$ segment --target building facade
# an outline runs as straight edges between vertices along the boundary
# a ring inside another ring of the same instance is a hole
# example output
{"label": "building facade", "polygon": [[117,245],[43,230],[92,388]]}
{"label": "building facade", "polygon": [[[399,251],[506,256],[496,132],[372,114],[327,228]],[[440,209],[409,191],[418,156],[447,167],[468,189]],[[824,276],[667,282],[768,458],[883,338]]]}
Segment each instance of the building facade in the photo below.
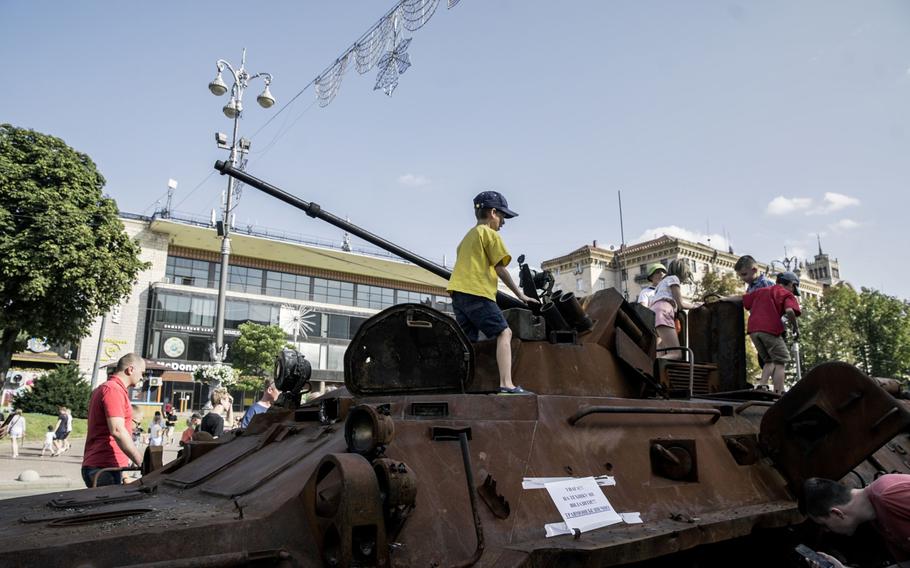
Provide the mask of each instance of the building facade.
{"label": "building facade", "polygon": [[[245,322],[282,326],[290,342],[311,361],[315,389],[343,382],[343,356],[348,343],[365,320],[385,308],[399,303],[424,303],[451,312],[450,300],[445,290],[446,281],[416,266],[390,257],[354,252],[266,236],[251,229],[231,233],[232,244],[225,309],[225,341],[229,346],[239,335],[238,326]],[[115,361],[128,352],[136,352],[168,369],[161,377],[160,386],[133,395],[140,401],[161,402],[168,399],[181,409],[197,408],[204,404],[201,386],[193,382],[192,373],[198,366],[212,361],[220,270],[220,238],[209,224],[200,220],[131,216],[121,217],[128,234],[141,245],[141,259],[151,264],[139,276],[128,299],[107,314],[102,337],[100,318],[78,348],[78,365],[88,377],[95,371],[97,346],[101,343],[100,367]],[[231,350],[228,346],[226,362],[231,363]]]}
{"label": "building facade", "polygon": [[818,253],[811,262],[807,260],[805,264],[805,271],[812,278],[826,286],[836,285],[841,281],[839,263],[837,259],[831,259],[829,254],[823,253],[819,237],[818,246]]}
{"label": "building facade", "polygon": [[[727,251],[722,251],[703,244],[665,235],[658,238],[627,246],[619,250],[599,248],[596,241],[591,245],[585,245],[565,255],[542,262],[541,268],[552,272],[556,281],[555,288],[573,292],[580,298],[611,286],[623,293],[631,302],[636,300],[642,288],[648,285],[647,268],[650,264],[659,262],[667,266],[673,259],[686,262],[692,274],[692,281],[681,285],[683,296],[690,301],[701,300],[694,297],[696,284],[709,272],[717,274],[734,273],[734,266],[740,255]],[[819,297],[826,282],[816,280],[801,266],[794,269],[800,277],[803,297]],[[768,264],[759,262],[759,271],[770,274],[775,273]]]}

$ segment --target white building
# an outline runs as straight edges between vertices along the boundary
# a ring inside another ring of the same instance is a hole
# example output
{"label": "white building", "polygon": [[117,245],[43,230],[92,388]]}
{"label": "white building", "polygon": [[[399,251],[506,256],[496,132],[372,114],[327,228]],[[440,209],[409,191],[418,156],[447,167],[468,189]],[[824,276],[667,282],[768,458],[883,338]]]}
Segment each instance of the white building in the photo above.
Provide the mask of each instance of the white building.
{"label": "white building", "polygon": [[[643,287],[648,285],[646,269],[650,264],[659,262],[667,266],[672,260],[681,260],[688,263],[693,281],[682,286],[683,295],[690,300],[694,300],[694,283],[700,281],[706,273],[731,273],[739,255],[675,237],[664,235],[657,238],[625,247],[621,250],[605,249],[598,247],[596,241],[591,245],[585,245],[565,255],[542,262],[541,268],[552,272],[556,281],[555,288],[573,292],[578,296],[585,296],[610,286],[625,293],[630,301],[634,301]],[[824,283],[814,279],[805,271],[797,267],[796,271],[800,276],[802,297],[818,297],[822,292]],[[768,264],[759,262],[759,271],[769,272]]]}

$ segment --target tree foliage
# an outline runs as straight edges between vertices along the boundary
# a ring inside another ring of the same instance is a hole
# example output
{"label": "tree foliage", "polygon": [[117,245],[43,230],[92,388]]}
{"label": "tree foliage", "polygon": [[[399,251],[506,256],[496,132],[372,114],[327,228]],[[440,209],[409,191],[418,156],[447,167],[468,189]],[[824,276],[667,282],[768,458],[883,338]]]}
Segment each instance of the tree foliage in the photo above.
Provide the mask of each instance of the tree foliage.
{"label": "tree foliage", "polygon": [[826,289],[820,301],[809,301],[803,307],[800,327],[801,333],[800,342],[806,369],[824,361],[839,360],[854,364],[870,375],[884,377],[905,378],[910,377],[910,305],[904,300],[886,295],[876,290],[863,288],[859,293],[848,285],[837,285]]}
{"label": "tree foliage", "polygon": [[694,292],[694,296],[699,300],[712,296],[727,296],[735,294],[742,293],[743,288],[743,284],[734,273],[726,272],[718,274],[713,271],[708,271],[695,285]]}
{"label": "tree foliage", "polygon": [[105,180],[89,157],[70,148],[59,138],[0,123],[0,279],[0,377],[9,367],[16,339],[21,333],[46,338],[51,342],[75,342],[87,334],[93,321],[127,296],[140,270],[147,266],[139,260],[140,247],[128,238],[119,219],[116,203],[101,193]]}
{"label": "tree foliage", "polygon": [[70,364],[51,371],[35,380],[32,387],[15,396],[13,400],[13,407],[23,411],[54,415],[57,411],[58,406],[63,405],[70,409],[74,417],[87,418],[89,400],[91,395],[91,386],[80,374],[76,365]]}
{"label": "tree foliage", "polygon": [[276,357],[282,349],[289,346],[287,341],[285,332],[278,326],[269,326],[248,322],[239,325],[240,336],[233,344],[230,351],[232,364],[240,371],[242,377],[254,377],[253,382],[241,379],[247,387],[255,384],[255,388],[250,390],[258,390],[262,378],[272,371]]}

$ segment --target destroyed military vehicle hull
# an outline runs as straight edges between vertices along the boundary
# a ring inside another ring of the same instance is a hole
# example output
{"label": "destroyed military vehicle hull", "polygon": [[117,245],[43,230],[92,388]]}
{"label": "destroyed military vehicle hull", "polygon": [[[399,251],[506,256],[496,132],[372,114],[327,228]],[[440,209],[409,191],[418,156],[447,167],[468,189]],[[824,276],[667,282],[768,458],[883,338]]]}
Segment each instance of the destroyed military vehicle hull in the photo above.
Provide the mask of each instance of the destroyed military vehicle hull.
{"label": "destroyed military vehicle hull", "polygon": [[[35,566],[462,566],[746,566],[786,560],[787,548],[816,536],[804,524],[796,503],[802,480],[813,475],[835,478],[862,486],[882,472],[908,472],[910,413],[890,382],[871,379],[845,363],[820,364],[783,397],[747,389],[741,307],[719,302],[691,311],[684,340],[691,350],[688,361],[658,360],[653,322],[611,289],[584,299],[555,298],[562,318],[520,310],[507,313],[513,330],[513,370],[533,395],[499,396],[494,342],[470,343],[451,317],[419,304],[396,305],[363,323],[345,354],[345,387],[301,406],[300,394],[308,388],[309,364],[295,353],[282,353],[276,373],[282,404],[255,417],[248,428],[214,441],[192,441],[176,460],[147,473],[134,484],[7,500],[0,511],[0,565]],[[594,479],[615,511],[628,514],[622,522],[591,530],[570,530],[541,478]],[[328,214],[228,165],[221,170],[319,216]],[[548,293],[543,311],[556,304]]]}

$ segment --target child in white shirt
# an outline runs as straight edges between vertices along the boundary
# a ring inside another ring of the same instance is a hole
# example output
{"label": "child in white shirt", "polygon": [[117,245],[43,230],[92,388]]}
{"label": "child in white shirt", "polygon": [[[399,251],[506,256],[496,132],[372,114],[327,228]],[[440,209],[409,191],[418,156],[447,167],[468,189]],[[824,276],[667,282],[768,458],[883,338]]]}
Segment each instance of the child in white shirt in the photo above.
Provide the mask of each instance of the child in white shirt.
{"label": "child in white shirt", "polygon": [[57,454],[54,447],[55,434],[54,429],[52,425],[47,425],[47,431],[45,434],[44,444],[41,453],[41,457],[45,457],[45,452],[50,452],[52,456],[58,455]]}

